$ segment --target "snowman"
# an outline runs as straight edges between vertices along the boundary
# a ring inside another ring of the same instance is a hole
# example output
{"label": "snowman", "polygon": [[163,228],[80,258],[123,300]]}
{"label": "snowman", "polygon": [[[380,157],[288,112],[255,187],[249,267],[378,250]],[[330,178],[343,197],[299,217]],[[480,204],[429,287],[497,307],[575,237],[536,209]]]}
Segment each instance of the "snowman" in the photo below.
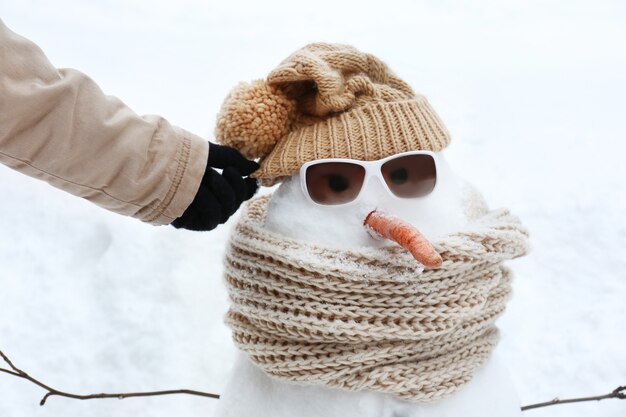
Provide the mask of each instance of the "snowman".
{"label": "snowman", "polygon": [[501,262],[527,253],[527,232],[507,210],[489,210],[478,192],[452,172],[442,152],[449,142],[448,132],[428,102],[377,58],[346,45],[310,44],[292,54],[263,80],[238,85],[226,99],[217,119],[216,138],[251,158],[260,158],[261,168],[255,175],[263,185],[281,184],[273,193],[259,196],[247,203],[232,231],[225,259],[225,277],[231,304],[226,320],[239,351],[234,368],[217,410],[216,417],[450,417],[521,416],[519,401],[505,366],[495,350],[499,335],[495,323],[510,296],[511,273]]}

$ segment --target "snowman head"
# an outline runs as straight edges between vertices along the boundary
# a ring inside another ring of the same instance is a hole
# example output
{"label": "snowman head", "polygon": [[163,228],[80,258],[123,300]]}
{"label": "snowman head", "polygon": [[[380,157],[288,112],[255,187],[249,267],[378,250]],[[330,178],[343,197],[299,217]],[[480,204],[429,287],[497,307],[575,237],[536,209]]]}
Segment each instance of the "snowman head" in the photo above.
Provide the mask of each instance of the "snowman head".
{"label": "snowman head", "polygon": [[[454,182],[441,152],[449,143],[449,134],[424,96],[415,94],[409,85],[398,77],[379,59],[347,45],[317,43],[308,45],[292,54],[263,80],[238,85],[225,100],[217,119],[216,138],[222,143],[236,148],[249,158],[260,159],[261,168],[253,175],[265,186],[283,183],[274,196],[268,210],[267,225],[277,231],[322,243],[325,236],[335,244],[376,246],[386,244],[374,237],[394,235],[392,228],[401,224],[406,232],[404,238],[413,241],[421,234],[409,225],[417,226],[429,235],[439,234],[441,228],[433,228],[433,218],[442,217]],[[403,216],[408,223],[381,213]],[[367,233],[364,223],[368,224],[377,233]],[[395,241],[410,249],[410,245],[394,237]]]}

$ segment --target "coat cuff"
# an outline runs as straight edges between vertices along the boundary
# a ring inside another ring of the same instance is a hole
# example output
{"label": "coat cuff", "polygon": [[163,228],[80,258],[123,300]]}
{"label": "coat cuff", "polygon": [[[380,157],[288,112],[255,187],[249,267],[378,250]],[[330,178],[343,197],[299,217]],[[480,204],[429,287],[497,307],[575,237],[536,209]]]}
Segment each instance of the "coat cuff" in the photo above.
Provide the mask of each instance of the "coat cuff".
{"label": "coat cuff", "polygon": [[209,145],[208,141],[185,130],[177,127],[173,127],[176,134],[179,139],[178,162],[173,173],[173,179],[169,189],[158,210],[155,210],[151,216],[144,220],[153,225],[167,225],[182,215],[189,206],[195,197],[198,191],[207,166],[208,159]]}

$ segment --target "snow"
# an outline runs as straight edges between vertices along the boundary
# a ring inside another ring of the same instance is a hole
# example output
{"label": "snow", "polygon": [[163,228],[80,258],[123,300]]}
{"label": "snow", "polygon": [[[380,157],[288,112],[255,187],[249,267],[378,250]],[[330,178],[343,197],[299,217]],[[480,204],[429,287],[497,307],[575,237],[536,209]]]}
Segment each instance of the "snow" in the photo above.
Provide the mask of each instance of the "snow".
{"label": "snow", "polygon": [[[626,7],[621,1],[556,1],[384,2],[314,2],[231,2],[117,0],[82,2],[77,0],[0,2],[0,16],[10,28],[36,41],[58,67],[76,67],[93,77],[107,93],[118,96],[139,113],[162,114],[175,124],[210,138],[216,112],[228,91],[236,82],[262,77],[292,51],[312,41],[346,42],[379,56],[431,102],[454,137],[445,157],[455,172],[477,186],[492,207],[509,206],[530,229],[534,251],[527,257],[510,263],[516,273],[515,294],[498,326],[504,331],[499,351],[524,404],[551,399],[605,393],[626,382],[626,363],[623,359],[626,315],[626,234],[625,145],[626,83]],[[55,387],[81,393],[179,388],[224,392],[236,353],[222,319],[228,305],[221,279],[221,260],[230,225],[205,234],[151,227],[106,211],[0,166],[0,348],[28,372]],[[79,401],[52,397],[43,409],[37,404],[43,390],[10,376],[0,374],[0,417],[176,416],[212,416],[217,400],[182,396],[140,399]],[[566,405],[525,412],[534,417],[623,416],[625,401],[609,400],[598,403]]]}

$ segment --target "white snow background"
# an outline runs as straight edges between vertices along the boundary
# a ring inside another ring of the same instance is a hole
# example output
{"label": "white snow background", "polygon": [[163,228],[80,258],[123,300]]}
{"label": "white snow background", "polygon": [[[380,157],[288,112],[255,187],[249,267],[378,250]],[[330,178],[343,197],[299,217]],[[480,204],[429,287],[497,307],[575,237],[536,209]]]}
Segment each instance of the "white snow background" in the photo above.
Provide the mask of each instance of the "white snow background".
{"label": "white snow background", "polygon": [[[395,72],[428,97],[452,133],[454,141],[446,153],[452,168],[479,187],[493,207],[507,206],[520,216],[531,230],[534,250],[528,257],[511,263],[516,273],[514,298],[499,324],[504,333],[500,349],[509,366],[523,404],[564,397],[606,393],[626,380],[626,223],[626,4],[622,1],[411,1],[343,2],[155,0],[59,1],[0,0],[0,17],[13,30],[38,43],[57,67],[74,67],[93,77],[107,94],[118,96],[139,114],[160,114],[178,125],[211,139],[216,112],[229,89],[239,81],[261,78],[295,49],[314,41],[350,43],[385,60]],[[23,369],[56,388],[79,393],[187,388],[220,392],[225,385],[235,352],[222,320],[228,304],[221,276],[221,260],[231,223],[205,234],[151,226],[109,212],[0,166],[0,347]],[[78,401],[53,396],[43,408],[37,404],[45,392],[25,381],[0,373],[0,417],[211,416],[216,400],[186,396],[137,399]],[[558,406],[525,412],[529,416],[625,416],[626,401],[609,400],[598,403]]]}

